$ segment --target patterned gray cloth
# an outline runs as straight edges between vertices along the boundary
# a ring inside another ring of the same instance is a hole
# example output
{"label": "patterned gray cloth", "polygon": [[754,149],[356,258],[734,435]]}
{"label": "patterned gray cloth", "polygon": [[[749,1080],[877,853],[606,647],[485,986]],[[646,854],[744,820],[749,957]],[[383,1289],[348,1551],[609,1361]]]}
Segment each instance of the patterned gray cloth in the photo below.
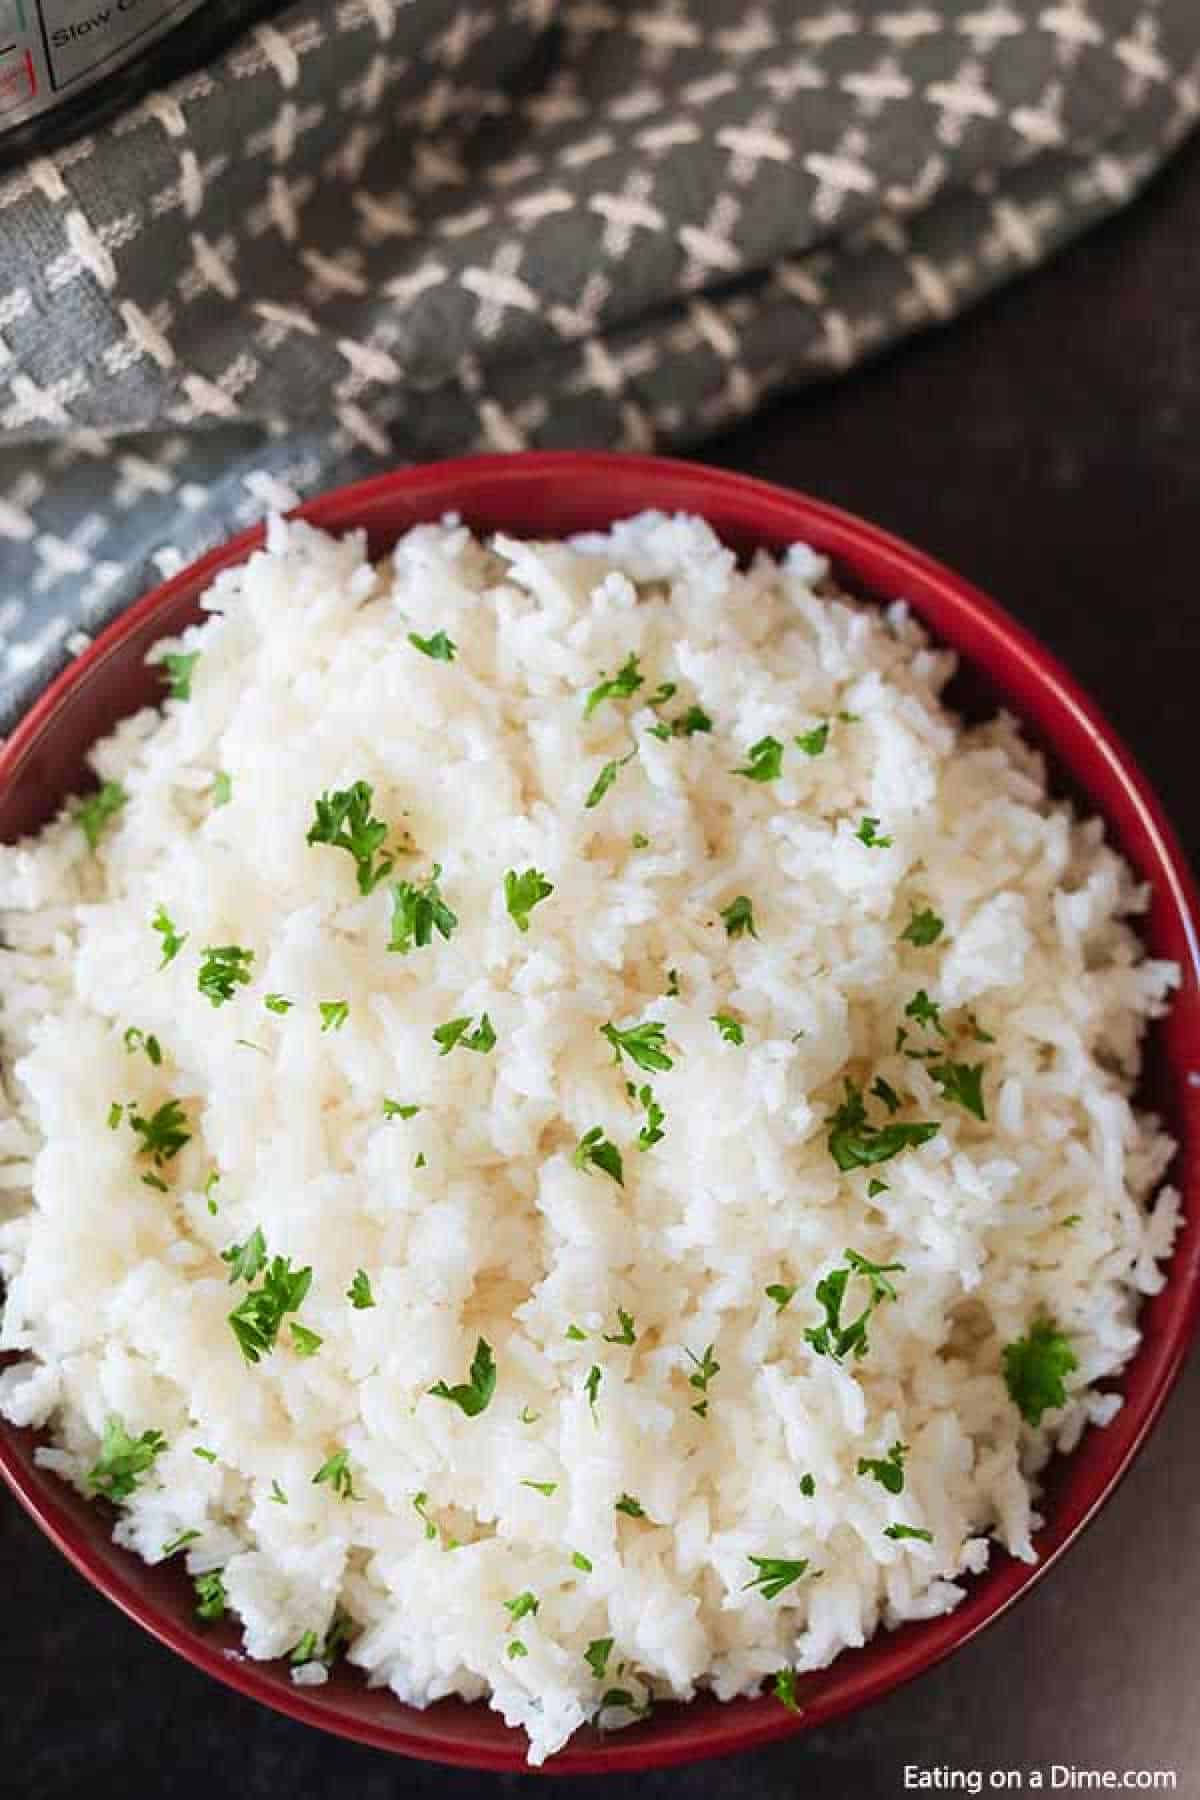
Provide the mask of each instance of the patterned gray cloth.
{"label": "patterned gray cloth", "polygon": [[350,0],[309,0],[276,13],[210,67],[149,98],[110,127],[0,180],[0,728],[85,637],[157,577],[273,506],[397,461],[484,448],[683,445],[748,413],[767,396],[843,369],[904,333],[948,317],[1130,197],[1200,113],[1200,5],[1191,0],[862,0]]}

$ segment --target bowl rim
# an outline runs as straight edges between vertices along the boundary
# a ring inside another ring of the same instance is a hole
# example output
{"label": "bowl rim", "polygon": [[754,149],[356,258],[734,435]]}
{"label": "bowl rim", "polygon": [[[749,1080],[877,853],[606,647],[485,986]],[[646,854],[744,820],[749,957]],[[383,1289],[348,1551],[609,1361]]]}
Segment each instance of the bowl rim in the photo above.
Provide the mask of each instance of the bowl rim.
{"label": "bowl rim", "polygon": [[[672,510],[709,511],[718,497],[738,516],[741,536],[766,542],[814,538],[823,554],[854,569],[865,558],[887,577],[864,582],[870,589],[904,594],[914,584],[913,610],[920,619],[931,601],[972,626],[1007,669],[1003,683],[1035,691],[1041,716],[1066,721],[1086,737],[1102,765],[1106,786],[1142,831],[1142,863],[1153,862],[1155,897],[1175,926],[1192,981],[1200,979],[1200,900],[1182,848],[1149,783],[1119,735],[1051,651],[980,589],[907,541],[852,513],[797,490],[711,465],[673,458],[602,451],[541,451],[453,458],[394,470],[314,496],[284,514],[339,533],[367,527],[401,494],[426,505],[420,516],[430,521],[469,505],[456,490],[484,483],[491,497],[542,480],[589,484],[599,501],[594,510],[615,519],[631,508],[606,509],[601,495],[615,479],[627,478],[647,489],[642,506],[655,507],[654,485],[672,487]],[[702,1729],[656,1740],[653,1723],[573,1749],[571,1742],[544,1765],[546,1774],[617,1773],[661,1767],[756,1748],[858,1710],[929,1669],[976,1636],[1040,1582],[1112,1495],[1146,1441],[1181,1371],[1200,1320],[1200,1232],[1181,1267],[1173,1256],[1166,1285],[1174,1297],[1171,1318],[1152,1343],[1144,1337],[1125,1372],[1150,1365],[1126,1440],[1062,1530],[1049,1521],[1050,1542],[1033,1566],[1011,1560],[988,1570],[989,1604],[972,1617],[967,1600],[943,1618],[921,1622],[920,1642],[875,1664],[795,1716],[766,1695],[746,1704],[757,1716],[721,1706],[705,1714]],[[495,1745],[405,1731],[401,1702],[395,1727],[340,1713],[318,1698],[324,1691],[270,1683],[254,1662],[223,1650],[163,1612],[125,1573],[101,1558],[55,1497],[58,1477],[37,1477],[15,1456],[6,1422],[0,1420],[0,1476],[41,1530],[91,1585],[166,1646],[218,1681],[294,1719],[372,1747],[430,1761],[494,1772],[530,1772],[516,1732]],[[141,627],[183,594],[198,595],[222,570],[243,562],[265,539],[263,521],[208,550],[126,608],[36,696],[0,746],[0,791],[13,781],[64,703]],[[1110,803],[1088,796],[1120,851],[1130,856],[1127,826],[1115,824]],[[1039,723],[1023,702],[1015,708],[1022,725]],[[1185,1226],[1195,1207],[1184,1181]],[[871,1642],[886,1645],[890,1636],[881,1627]]]}

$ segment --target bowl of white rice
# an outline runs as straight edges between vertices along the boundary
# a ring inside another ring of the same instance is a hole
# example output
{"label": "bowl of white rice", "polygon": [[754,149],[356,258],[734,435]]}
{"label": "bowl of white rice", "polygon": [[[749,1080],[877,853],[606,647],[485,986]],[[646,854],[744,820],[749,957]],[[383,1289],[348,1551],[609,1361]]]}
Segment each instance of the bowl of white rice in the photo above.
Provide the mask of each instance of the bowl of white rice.
{"label": "bowl of white rice", "polygon": [[0,1473],[37,1522],[90,1581],[165,1643],[219,1679],[303,1721],[392,1751],[486,1769],[625,1770],[743,1749],[842,1715],[935,1663],[1030,1588],[1105,1500],[1148,1432],[1178,1371],[1197,1317],[1200,1015],[1194,896],[1184,860],[1143,778],[1094,707],[1024,630],[954,574],[860,520],[767,484],[680,462],[571,453],[487,458],[405,471],[325,497],[216,551],[122,615],[41,697],[0,750]]}

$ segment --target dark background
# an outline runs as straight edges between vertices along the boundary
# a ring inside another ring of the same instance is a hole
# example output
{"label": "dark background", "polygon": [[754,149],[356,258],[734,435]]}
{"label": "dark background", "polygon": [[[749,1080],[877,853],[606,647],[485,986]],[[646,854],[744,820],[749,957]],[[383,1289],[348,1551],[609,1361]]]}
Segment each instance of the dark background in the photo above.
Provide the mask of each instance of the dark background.
{"label": "dark background", "polygon": [[[179,1795],[185,1800],[383,1800],[388,1797],[575,1800],[591,1791],[615,1799],[872,1800],[904,1793],[904,1763],[1028,1771],[1053,1767],[1176,1770],[1178,1794],[1200,1796],[1200,1437],[1191,1421],[1200,1402],[1200,1363],[1194,1357],[1151,1443],[1101,1518],[1040,1589],[949,1662],[855,1718],[738,1760],[610,1780],[481,1776],[402,1761],[318,1735],[212,1683],[151,1640],[90,1589],[46,1543],[7,1496],[0,1500],[0,1791],[31,1800]],[[1196,743],[1187,724],[1200,713],[1200,595],[1195,546],[1200,489],[1200,142],[1195,142],[1132,209],[968,317],[831,386],[807,391],[699,452],[706,459],[802,488],[874,518],[962,570],[1030,625],[1071,667],[1137,752],[1194,858],[1200,846]]]}

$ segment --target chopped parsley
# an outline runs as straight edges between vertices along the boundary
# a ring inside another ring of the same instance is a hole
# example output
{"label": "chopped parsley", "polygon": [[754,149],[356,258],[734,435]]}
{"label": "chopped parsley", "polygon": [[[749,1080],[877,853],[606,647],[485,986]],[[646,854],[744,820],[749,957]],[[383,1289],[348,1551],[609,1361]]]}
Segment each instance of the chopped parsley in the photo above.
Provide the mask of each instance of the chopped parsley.
{"label": "chopped parsley", "polygon": [[617,1316],[620,1329],[616,1334],[602,1334],[604,1342],[629,1346],[634,1345],[637,1336],[633,1318],[626,1310],[618,1306],[617,1311]]}
{"label": "chopped parsley", "polygon": [[623,1165],[620,1150],[604,1136],[603,1127],[597,1126],[590,1129],[580,1140],[573,1153],[572,1160],[575,1167],[586,1171],[589,1165],[593,1165],[608,1174],[618,1185],[623,1186]]}
{"label": "chopped parsley", "polygon": [[528,1656],[528,1648],[521,1639],[512,1639],[507,1646],[506,1655],[511,1660]]}
{"label": "chopped parsley", "polygon": [[624,1491],[614,1505],[614,1510],[634,1519],[641,1519],[646,1517],[644,1509],[638,1500]]}
{"label": "chopped parsley", "polygon": [[166,1447],[166,1439],[160,1430],[147,1430],[134,1439],[127,1432],[120,1418],[114,1414],[106,1417],[99,1456],[86,1477],[91,1492],[102,1494],[114,1503],[126,1500],[137,1488],[140,1478],[150,1471],[156,1459]]}
{"label": "chopped parsley", "polygon": [[293,1320],[290,1324],[293,1348],[297,1355],[306,1358],[315,1354],[323,1342],[323,1337]]}
{"label": "chopped parsley", "polygon": [[640,1103],[646,1115],[645,1121],[638,1134],[638,1148],[644,1152],[663,1139],[664,1135],[663,1128],[665,1113],[655,1098],[649,1084],[643,1084],[639,1089],[634,1082],[627,1082],[626,1087],[630,1098]]}
{"label": "chopped parsley", "polygon": [[348,1018],[350,1009],[348,1003],[342,1000],[336,1001],[323,1001],[318,1003],[318,1008],[321,1018],[321,1032],[326,1032],[331,1029],[340,1030]]}
{"label": "chopped parsley", "polygon": [[590,1559],[580,1551],[572,1551],[571,1560],[573,1566],[580,1571],[590,1573],[593,1569],[593,1565]]}
{"label": "chopped parsley", "polygon": [[540,1482],[524,1478],[519,1484],[538,1492],[545,1497],[551,1497],[555,1492],[558,1484],[552,1481],[546,1482]]}
{"label": "chopped parsley", "polygon": [[156,1036],[144,1033],[136,1027],[130,1027],[123,1033],[123,1039],[127,1052],[134,1053],[140,1048],[144,1051],[153,1066],[160,1066],[163,1060],[161,1047]]}
{"label": "chopped parsley", "polygon": [[230,1266],[229,1284],[241,1280],[249,1284],[255,1280],[266,1264],[267,1252],[264,1235],[260,1227],[256,1227],[243,1245],[235,1243],[221,1253],[221,1259]]}
{"label": "chopped parsley", "polygon": [[751,936],[757,938],[752,902],[748,896],[738,895],[720,914],[729,937],[736,938],[748,932]]}
{"label": "chopped parsley", "polygon": [[774,1301],[778,1312],[782,1312],[788,1305],[797,1291],[797,1287],[793,1285],[775,1283],[767,1286],[764,1291],[767,1297]]}
{"label": "chopped parsley", "polygon": [[798,1715],[802,1710],[796,1698],[796,1674],[793,1669],[785,1667],[777,1671],[773,1678],[772,1695],[790,1711]]}
{"label": "chopped parsley", "polygon": [[195,1616],[206,1622],[217,1622],[225,1616],[229,1599],[223,1582],[223,1571],[215,1570],[195,1577],[193,1585],[196,1597]]}
{"label": "chopped parsley", "polygon": [[870,815],[863,815],[854,836],[866,847],[890,848],[894,841],[892,837],[878,834],[879,819]]}
{"label": "chopped parsley", "polygon": [[457,646],[443,631],[439,630],[430,637],[423,637],[413,631],[408,634],[408,641],[417,649],[432,660],[447,662],[453,662],[456,654]]}
{"label": "chopped parsley", "polygon": [[791,1560],[750,1555],[748,1559],[759,1572],[743,1586],[743,1590],[758,1588],[765,1599],[772,1600],[806,1573],[809,1567],[808,1559]]}
{"label": "chopped parsley", "polygon": [[707,1418],[708,1410],[707,1390],[711,1381],[720,1371],[720,1365],[713,1356],[714,1345],[709,1344],[699,1358],[685,1346],[685,1353],[694,1366],[695,1372],[688,1376],[689,1385],[700,1393],[702,1399],[691,1407],[692,1411],[702,1418]]}
{"label": "chopped parsley", "polygon": [[441,1398],[458,1406],[466,1417],[475,1417],[486,1409],[492,1398],[496,1387],[496,1366],[490,1345],[480,1336],[470,1368],[468,1382],[451,1387],[439,1380],[429,1391],[431,1396]]}
{"label": "chopped parsley", "polygon": [[151,1156],[156,1166],[161,1168],[166,1162],[174,1158],[191,1139],[191,1133],[185,1128],[186,1120],[182,1105],[177,1099],[163,1102],[148,1118],[136,1111],[132,1102],[128,1111],[128,1121],[131,1127],[142,1139],[138,1154]]}
{"label": "chopped parsley", "polygon": [[604,1680],[614,1643],[613,1638],[607,1637],[590,1641],[584,1654],[584,1658],[597,1681]]}
{"label": "chopped parsley", "polygon": [[689,737],[698,733],[711,733],[714,723],[699,705],[692,704],[685,712],[674,720],[671,725],[672,735]]}
{"label": "chopped parsley", "polygon": [[572,1323],[567,1329],[564,1335],[569,1341],[586,1341],[587,1333],[577,1325]]}
{"label": "chopped parsley", "polygon": [[218,1205],[213,1195],[213,1191],[220,1181],[220,1172],[214,1167],[209,1173],[205,1180],[203,1191],[209,1215],[216,1216],[218,1209]]}
{"label": "chopped parsley", "polygon": [[904,1443],[897,1441],[890,1448],[886,1457],[880,1459],[860,1457],[857,1463],[858,1476],[870,1475],[888,1492],[895,1495],[903,1491],[904,1485],[903,1467],[908,1448]]}
{"label": "chopped parsley", "polygon": [[996,1040],[994,1036],[981,1028],[973,1012],[968,1011],[966,1016],[971,1035],[974,1041],[985,1043],[994,1043]]}
{"label": "chopped parsley", "polygon": [[524,1424],[529,1425],[536,1422],[540,1419],[541,1414],[532,1410],[528,1405],[524,1405],[519,1416],[519,1421]]}
{"label": "chopped parsley", "polygon": [[200,651],[187,653],[181,652],[166,653],[160,660],[167,674],[169,697],[187,702],[191,697],[193,672],[200,659]]}
{"label": "chopped parsley", "polygon": [[900,935],[902,940],[910,943],[916,947],[927,947],[935,943],[944,931],[944,921],[930,909],[913,910],[908,925]]}
{"label": "chopped parsley", "polygon": [[939,1005],[931,1000],[923,988],[918,990],[905,1008],[905,1015],[928,1029],[931,1028],[944,1038],[948,1035],[941,1021]]}
{"label": "chopped parsley", "polygon": [[663,681],[646,699],[645,704],[651,708],[657,708],[673,698],[678,690],[678,684],[670,681]]}
{"label": "chopped parsley", "polygon": [[234,998],[236,987],[250,983],[254,951],[237,945],[205,947],[197,981],[198,988],[216,1008]]}
{"label": "chopped parsley", "polygon": [[124,1108],[121,1103],[113,1102],[110,1106],[107,1116],[107,1125],[110,1130],[117,1130],[124,1116]]}
{"label": "chopped parsley", "polygon": [[878,1178],[873,1178],[868,1182],[867,1193],[868,1199],[873,1199],[882,1193],[889,1191],[889,1184]]}
{"label": "chopped parsley", "polygon": [[809,731],[795,737],[795,743],[805,755],[814,758],[823,754],[827,746],[831,728],[830,722],[826,720]]}
{"label": "chopped parsley", "polygon": [[350,1300],[352,1307],[357,1310],[364,1310],[372,1308],[376,1305],[369,1278],[363,1269],[358,1268],[346,1293],[346,1297]]}
{"label": "chopped parsley", "polygon": [[512,1599],[503,1602],[505,1610],[509,1612],[512,1622],[517,1624],[523,1617],[536,1615],[539,1609],[539,1601],[531,1591],[526,1590]]}
{"label": "chopped parsley", "polygon": [[151,921],[151,928],[162,937],[162,958],[159,966],[160,970],[166,967],[180,952],[189,934],[179,934],[164,907],[160,903]]}
{"label": "chopped parsley", "polygon": [[358,780],[347,790],[326,791],[316,802],[314,821],[306,836],[308,845],[326,844],[346,850],[355,860],[359,892],[367,896],[389,875],[394,865],[394,856],[382,852],[388,829],[385,822],[371,816],[373,789],[366,781]]}
{"label": "chopped parsley", "polygon": [[916,1528],[900,1523],[894,1523],[884,1529],[884,1536],[895,1541],[900,1541],[908,1539],[932,1543],[933,1537],[931,1532],[923,1528]]}
{"label": "chopped parsley", "polygon": [[615,781],[620,769],[636,755],[636,745],[625,757],[608,761],[602,767],[585,800],[585,809],[591,809],[598,805]]}
{"label": "chopped parsley", "polygon": [[631,697],[643,684],[644,678],[641,673],[637,654],[630,652],[615,676],[601,679],[587,694],[583,717],[588,718],[605,700]]}
{"label": "chopped parsley", "polygon": [[172,1556],[185,1546],[199,1539],[202,1535],[200,1531],[195,1529],[188,1529],[181,1532],[174,1538],[164,1543],[161,1548],[161,1555],[165,1558]]}
{"label": "chopped parsley", "polygon": [[441,1046],[440,1055],[447,1055],[457,1045],[475,1052],[485,1054],[492,1050],[496,1042],[496,1035],[488,1015],[485,1011],[480,1017],[479,1026],[473,1031],[469,1031],[471,1016],[465,1016],[453,1019],[436,1028],[432,1035],[434,1040]]}
{"label": "chopped parsley", "polygon": [[459,923],[457,915],[445,904],[437,883],[442,871],[440,864],[434,863],[430,877],[422,887],[406,881],[391,884],[392,915],[390,940],[387,947],[389,951],[407,954],[415,947],[424,947],[432,943],[434,929],[447,941]]}
{"label": "chopped parsley", "polygon": [[677,997],[681,992],[677,968],[670,968],[668,972],[668,983],[665,991],[666,997]]}
{"label": "chopped parsley", "polygon": [[838,1168],[844,1172],[861,1167],[869,1167],[891,1159],[906,1149],[917,1148],[931,1140],[941,1129],[935,1121],[894,1122],[881,1127],[869,1122],[861,1090],[847,1078],[845,1082],[845,1098],[829,1121],[828,1148]]}
{"label": "chopped parsley", "polygon": [[711,1015],[711,1021],[715,1024],[722,1039],[739,1046],[744,1045],[745,1039],[744,1029],[741,1023],[730,1014],[722,1013]]}
{"label": "chopped parsley", "polygon": [[414,1509],[423,1522],[425,1540],[430,1541],[437,1538],[437,1528],[427,1516],[428,1495],[425,1491],[421,1491],[414,1495],[412,1503]]}
{"label": "chopped parsley", "polygon": [[[826,1314],[821,1326],[806,1328],[804,1336],[817,1354],[827,1355],[838,1362],[851,1353],[857,1358],[864,1356],[869,1348],[867,1329],[872,1314],[884,1300],[896,1301],[896,1290],[886,1276],[905,1267],[899,1263],[879,1265],[849,1249],[844,1252],[845,1266],[836,1267],[817,1283],[814,1296]],[[861,1313],[847,1323],[842,1320],[842,1308],[849,1284],[856,1275],[868,1283],[869,1296]]]}
{"label": "chopped parsley", "polygon": [[901,1108],[901,1102],[897,1093],[883,1077],[878,1076],[869,1090],[872,1096],[879,1099],[886,1107],[889,1113],[894,1115]]}
{"label": "chopped parsley", "polygon": [[511,869],[506,872],[504,879],[505,908],[522,934],[528,931],[530,913],[535,906],[554,892],[554,886],[535,868],[531,867],[520,873]]}
{"label": "chopped parsley", "polygon": [[639,831],[633,834],[631,841],[632,847],[636,849],[643,849],[649,847],[650,843],[650,839],[644,834]]}
{"label": "chopped parsley", "polygon": [[228,805],[232,798],[232,778],[228,772],[219,770],[214,773],[211,790],[213,807],[218,808]]}
{"label": "chopped parsley", "polygon": [[292,1008],[295,1003],[281,994],[273,993],[265,995],[264,1002],[266,1009],[277,1015],[285,1015]]}
{"label": "chopped parsley", "polygon": [[74,817],[84,834],[90,850],[94,853],[106,828],[127,803],[128,796],[124,788],[118,782],[105,782],[92,794],[83,799],[76,808]]}
{"label": "chopped parsley", "polygon": [[595,1421],[596,1415],[596,1402],[602,1379],[602,1371],[598,1365],[592,1365],[585,1380],[584,1386],[588,1399],[589,1407]]}
{"label": "chopped parsley", "polygon": [[750,747],[747,753],[747,764],[735,769],[731,772],[761,784],[779,778],[782,768],[783,744],[773,736],[765,736]]}
{"label": "chopped parsley", "polygon": [[1004,1377],[1009,1394],[1024,1420],[1033,1427],[1039,1425],[1044,1412],[1062,1407],[1067,1399],[1065,1377],[1078,1368],[1078,1360],[1067,1337],[1047,1318],[1034,1323],[1027,1335],[1006,1346],[1003,1352]]}
{"label": "chopped parsley", "polygon": [[290,1258],[275,1256],[262,1270],[262,1285],[250,1289],[239,1304],[228,1316],[228,1321],[246,1361],[254,1365],[274,1349],[285,1315],[299,1311],[312,1283],[312,1266],[293,1270]]}
{"label": "chopped parsley", "polygon": [[160,1192],[165,1193],[170,1192],[167,1184],[157,1175],[151,1172],[147,1172],[142,1175],[141,1179],[143,1184],[151,1187]]}
{"label": "chopped parsley", "polygon": [[[640,1704],[629,1690],[622,1688],[613,1688],[606,1691],[601,1697],[597,1710],[596,1718],[607,1709],[621,1708],[629,1711],[638,1717],[648,1717],[653,1709],[653,1699],[649,1696]],[[602,1723],[600,1729],[605,1729]]]}
{"label": "chopped parsley", "polygon": [[354,1500],[360,1497],[354,1491],[352,1474],[349,1467],[349,1453],[344,1448],[330,1456],[317,1472],[312,1479],[312,1485],[329,1484],[338,1498],[345,1500]]}
{"label": "chopped parsley", "polygon": [[929,1074],[940,1086],[944,1098],[958,1104],[982,1121],[986,1119],[986,1115],[982,1089],[983,1065],[972,1065],[948,1060],[929,1069]]}
{"label": "chopped parsley", "polygon": [[650,1072],[670,1070],[675,1064],[664,1048],[665,1028],[659,1021],[648,1021],[625,1030],[618,1029],[611,1021],[600,1027],[602,1034],[614,1049],[614,1061],[619,1063],[624,1053],[639,1068]]}
{"label": "chopped parsley", "polygon": [[815,1493],[815,1480],[812,1474],[807,1472],[801,1476],[798,1484],[801,1495],[807,1498],[813,1497]]}
{"label": "chopped parsley", "polygon": [[218,1460],[215,1452],[203,1446],[194,1446],[192,1454],[210,1464],[215,1464]]}
{"label": "chopped parsley", "polygon": [[273,1479],[271,1485],[271,1490],[269,1498],[272,1502],[283,1505],[289,1504],[287,1495],[281,1487],[277,1479]]}
{"label": "chopped parsley", "polygon": [[382,1104],[384,1117],[388,1119],[397,1118],[404,1120],[410,1119],[422,1109],[418,1104],[402,1103],[390,1098],[384,1097]]}

